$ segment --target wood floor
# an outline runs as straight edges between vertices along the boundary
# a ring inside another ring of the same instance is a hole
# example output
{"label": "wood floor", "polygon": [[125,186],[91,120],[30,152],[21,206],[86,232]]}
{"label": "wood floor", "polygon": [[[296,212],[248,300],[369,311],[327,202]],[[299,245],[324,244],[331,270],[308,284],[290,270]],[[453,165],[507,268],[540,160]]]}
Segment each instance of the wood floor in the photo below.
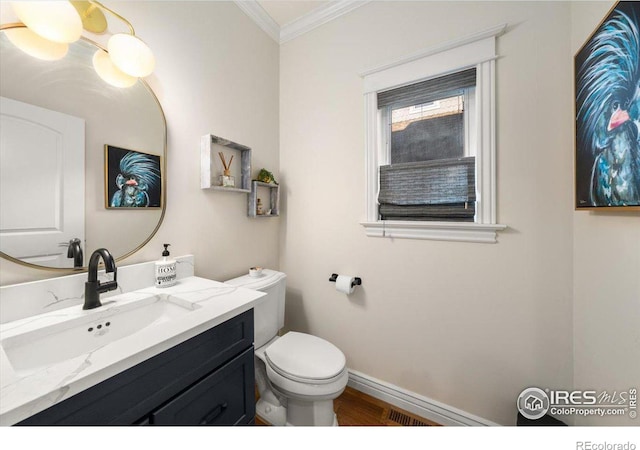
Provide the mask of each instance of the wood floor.
{"label": "wood floor", "polygon": [[[439,426],[439,425],[426,419],[417,416],[354,389],[347,387],[341,396],[334,400],[334,409],[340,426]],[[256,425],[266,425],[258,418],[256,418]]]}

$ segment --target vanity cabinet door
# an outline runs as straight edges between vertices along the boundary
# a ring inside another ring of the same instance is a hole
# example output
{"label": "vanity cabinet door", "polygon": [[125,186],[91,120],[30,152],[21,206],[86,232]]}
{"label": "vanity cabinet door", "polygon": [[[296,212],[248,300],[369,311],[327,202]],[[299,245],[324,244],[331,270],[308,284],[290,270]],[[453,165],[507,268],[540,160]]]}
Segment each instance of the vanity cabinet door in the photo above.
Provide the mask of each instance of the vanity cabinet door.
{"label": "vanity cabinet door", "polygon": [[253,348],[250,348],[217,370],[213,372],[150,415],[150,424],[155,425],[235,425],[251,423],[255,415],[254,392],[254,365]]}

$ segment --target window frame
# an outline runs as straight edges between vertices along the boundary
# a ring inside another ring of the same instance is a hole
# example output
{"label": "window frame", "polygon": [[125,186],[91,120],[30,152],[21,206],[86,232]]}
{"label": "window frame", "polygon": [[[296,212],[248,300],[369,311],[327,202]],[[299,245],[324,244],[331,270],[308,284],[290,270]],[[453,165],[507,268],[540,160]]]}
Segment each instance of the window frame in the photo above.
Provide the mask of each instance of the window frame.
{"label": "window frame", "polygon": [[[496,156],[495,133],[495,80],[496,38],[504,32],[507,25],[504,24],[409,56],[385,65],[363,72],[365,114],[366,220],[361,222],[368,237],[381,237],[495,243],[498,231],[504,230],[507,226],[496,223]],[[477,194],[475,222],[445,222],[378,220],[379,167],[388,163],[390,157],[386,142],[386,124],[381,123],[385,115],[377,106],[377,93],[466,69],[476,67],[475,109],[476,113],[476,188]]]}

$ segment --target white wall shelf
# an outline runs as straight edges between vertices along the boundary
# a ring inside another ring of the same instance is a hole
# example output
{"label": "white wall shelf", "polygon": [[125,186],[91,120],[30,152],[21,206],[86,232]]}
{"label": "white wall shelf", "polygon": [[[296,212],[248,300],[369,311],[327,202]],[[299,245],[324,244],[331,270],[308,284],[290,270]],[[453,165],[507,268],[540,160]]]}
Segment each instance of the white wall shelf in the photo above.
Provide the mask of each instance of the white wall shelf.
{"label": "white wall shelf", "polygon": [[[251,148],[211,134],[208,134],[201,137],[201,188],[232,192],[245,193],[251,193]],[[236,176],[236,187],[226,187],[220,186],[218,181],[219,177],[222,173],[221,169],[217,166],[218,157],[217,152],[226,149],[231,149],[231,150],[240,154],[240,177]]]}
{"label": "white wall shelf", "polygon": [[203,187],[203,189],[209,189],[223,191],[231,192],[244,193],[249,193],[252,191],[245,189],[233,187],[228,187],[213,185],[208,187]]}
{"label": "white wall shelf", "polygon": [[[266,183],[255,180],[251,184],[251,190],[248,201],[248,216],[254,218],[279,217],[279,193],[280,187],[278,184]],[[269,205],[264,205],[263,210],[265,213],[261,215],[257,214],[258,187],[261,187],[269,189]],[[270,209],[272,213],[268,214],[265,212]]]}

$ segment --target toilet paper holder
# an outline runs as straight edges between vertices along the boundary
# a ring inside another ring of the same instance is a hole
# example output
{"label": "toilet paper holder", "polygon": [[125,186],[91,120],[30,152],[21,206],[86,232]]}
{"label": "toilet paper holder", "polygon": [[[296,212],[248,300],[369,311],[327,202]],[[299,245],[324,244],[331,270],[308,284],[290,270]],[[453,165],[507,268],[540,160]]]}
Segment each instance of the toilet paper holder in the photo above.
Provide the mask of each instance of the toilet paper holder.
{"label": "toilet paper holder", "polygon": [[[362,281],[360,277],[354,277],[353,281],[351,285],[353,287],[357,285],[362,285]],[[338,275],[339,274],[333,273],[329,279],[330,282],[336,282]]]}

